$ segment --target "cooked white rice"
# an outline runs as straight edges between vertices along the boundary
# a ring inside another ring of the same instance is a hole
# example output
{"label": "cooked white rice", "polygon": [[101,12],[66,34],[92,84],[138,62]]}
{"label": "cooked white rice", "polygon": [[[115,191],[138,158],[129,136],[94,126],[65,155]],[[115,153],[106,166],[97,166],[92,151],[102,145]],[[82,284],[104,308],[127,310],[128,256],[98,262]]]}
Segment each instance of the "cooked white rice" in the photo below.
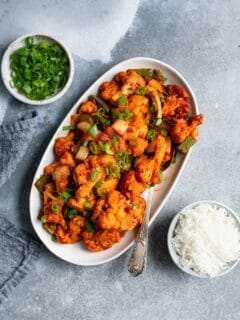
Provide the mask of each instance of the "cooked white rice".
{"label": "cooked white rice", "polygon": [[177,225],[175,229],[174,236],[172,240],[173,247],[180,257],[180,262],[183,266],[191,268],[196,272],[202,275],[206,275],[212,277],[217,275],[223,270],[229,267],[229,263],[237,260],[240,256],[240,231],[235,219],[224,208],[211,204],[200,204],[195,207],[188,209],[181,214]]}

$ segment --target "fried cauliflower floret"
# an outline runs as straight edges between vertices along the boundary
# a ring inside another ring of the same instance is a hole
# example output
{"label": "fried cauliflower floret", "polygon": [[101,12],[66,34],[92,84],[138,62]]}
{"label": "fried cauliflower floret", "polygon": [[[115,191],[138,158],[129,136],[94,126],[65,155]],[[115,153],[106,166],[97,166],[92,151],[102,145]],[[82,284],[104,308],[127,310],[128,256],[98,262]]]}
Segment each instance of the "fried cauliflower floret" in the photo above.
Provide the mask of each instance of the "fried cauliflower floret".
{"label": "fried cauliflower floret", "polygon": [[124,173],[121,178],[119,186],[119,189],[128,199],[133,200],[137,197],[139,197],[142,193],[145,190],[146,186],[145,184],[137,181],[135,176],[135,172],[134,170],[130,170],[130,171]]}
{"label": "fried cauliflower floret", "polygon": [[167,117],[172,117],[181,118],[185,116],[190,110],[190,105],[187,101],[182,98],[178,98],[175,96],[169,96],[165,102],[163,107],[162,110],[163,115]]}
{"label": "fried cauliflower floret", "polygon": [[129,149],[130,149],[133,156],[136,157],[137,157],[143,154],[148,145],[148,141],[142,138],[138,137],[139,138],[129,140]]}
{"label": "fried cauliflower floret", "polygon": [[144,139],[146,137],[148,130],[148,122],[150,118],[149,106],[149,102],[148,98],[138,95],[134,95],[129,98],[128,109],[129,111],[133,113],[133,117],[132,118],[129,122],[128,130],[125,136],[127,140],[131,140],[135,139],[139,137]]}
{"label": "fried cauliflower floret", "polygon": [[95,102],[93,101],[87,100],[89,101],[87,101],[83,103],[82,104],[80,107],[80,111],[84,113],[92,114],[96,112],[97,110],[97,106]]}
{"label": "fried cauliflower floret", "polygon": [[100,87],[99,91],[100,95],[103,99],[112,103],[113,104],[117,104],[118,99],[123,95],[128,96],[135,93],[139,87],[144,86],[145,86],[146,82],[142,76],[137,73],[133,70],[129,70],[126,72],[121,72],[117,75],[113,81],[109,82],[104,82]]}
{"label": "fried cauliflower floret", "polygon": [[189,96],[185,89],[184,89],[181,87],[175,84],[170,84],[166,86],[166,90],[169,96],[170,95],[175,95],[179,97],[181,97],[185,99],[187,99]]}
{"label": "fried cauliflower floret", "polygon": [[121,232],[131,230],[141,223],[145,207],[145,202],[142,198],[138,199],[139,205],[136,203],[136,207],[132,208],[130,202],[129,204],[127,200],[118,190],[113,190],[108,193],[107,197],[104,201],[99,199],[99,205],[98,202],[94,210],[93,217],[97,222],[98,228],[104,229],[111,230],[109,229],[117,230]]}
{"label": "fried cauliflower floret", "polygon": [[116,161],[113,155],[105,154],[101,154],[103,155],[94,156],[96,155],[90,156],[87,159],[87,161],[92,168],[95,168],[99,166],[102,167],[107,167],[111,166],[111,165],[116,163]]}
{"label": "fried cauliflower floret", "polygon": [[89,250],[95,252],[105,250],[111,247],[115,243],[120,241],[121,239],[121,235],[119,231],[115,230],[100,230],[94,233],[93,233],[86,231],[83,232],[83,240],[88,249]]}
{"label": "fried cauliflower floret", "polygon": [[111,81],[109,82],[105,82],[100,86],[99,91],[101,97],[105,100],[111,102],[113,101],[113,96],[115,96],[119,90],[120,89],[116,81]]}
{"label": "fried cauliflower floret", "polygon": [[59,193],[63,192],[69,185],[70,183],[70,173],[71,175],[70,169],[68,166],[64,165],[57,166],[54,172],[54,178],[56,185],[56,191]]}
{"label": "fried cauliflower floret", "polygon": [[76,163],[75,163],[73,155],[69,152],[67,150],[67,153],[66,151],[60,159],[60,163],[63,165],[66,165],[70,167],[71,168],[75,167],[76,165]]}
{"label": "fried cauliflower floret", "polygon": [[75,197],[68,200],[68,204],[70,207],[75,209],[79,211],[82,211],[83,209],[90,210],[93,208],[96,200],[95,201],[95,196],[92,191],[94,184],[93,182],[88,182],[88,183],[83,185],[78,188],[75,194]]}
{"label": "fried cauliflower floret", "polygon": [[146,150],[146,152],[153,153],[153,157],[142,156],[138,162],[136,166],[136,177],[138,181],[149,184],[153,183],[154,184],[160,183],[160,166],[164,158],[164,157],[166,150],[166,142],[165,138],[161,136],[157,136],[154,140],[150,142]]}
{"label": "fried cauliflower floret", "polygon": [[[60,224],[61,226],[65,226],[66,223],[65,222],[62,212],[62,208],[57,201],[51,201],[45,204],[44,203],[44,208],[43,212],[47,222],[56,224]],[[54,212],[53,210],[54,207]]]}
{"label": "fried cauliflower floret", "polygon": [[49,165],[44,168],[44,174],[47,175],[51,175],[59,165],[61,163],[58,161],[57,161],[53,162],[53,163]]}
{"label": "fried cauliflower floret", "polygon": [[147,92],[148,96],[152,91],[157,91],[158,94],[162,95],[164,92],[164,87],[159,83],[160,82],[154,79],[152,79],[148,82],[147,87]]}
{"label": "fried cauliflower floret", "polygon": [[106,178],[103,180],[101,180],[101,184],[102,183],[96,190],[96,191],[99,196],[103,196],[104,195],[112,190],[115,190],[118,184],[119,180],[118,178]]}
{"label": "fried cauliflower floret", "polygon": [[137,180],[143,183],[148,184],[154,183],[158,183],[160,182],[159,171],[156,175],[156,164],[154,160],[153,159],[149,159],[146,155],[143,155],[139,160],[136,167],[136,176]]}
{"label": "fried cauliflower floret", "polygon": [[189,120],[181,119],[177,120],[176,123],[172,126],[171,133],[171,137],[174,142],[178,144],[182,143],[187,137],[191,136],[197,127],[203,123],[203,116],[204,115],[200,114],[190,118]]}
{"label": "fried cauliflower floret", "polygon": [[75,134],[74,132],[70,131],[68,135],[65,137],[61,137],[56,139],[55,145],[54,147],[56,155],[60,157],[64,155],[65,152],[70,151],[73,144],[73,141]]}
{"label": "fried cauliflower floret", "polygon": [[75,168],[73,172],[73,178],[76,185],[79,186],[88,182],[90,174],[90,171],[86,163],[82,163],[75,167]]}
{"label": "fried cauliflower floret", "polygon": [[55,233],[56,236],[58,241],[63,244],[69,244],[77,242],[81,240],[81,234],[84,229],[85,223],[85,218],[80,216],[76,216],[69,221],[68,228],[64,228],[61,226],[57,226]]}
{"label": "fried cauliflower floret", "polygon": [[[121,135],[117,134],[115,130],[111,127],[107,127],[105,131],[109,138],[110,138],[111,148],[114,151],[122,151],[127,149],[127,145],[125,140]],[[117,140],[117,144],[115,145],[113,145],[112,137],[115,136]]]}
{"label": "fried cauliflower floret", "polygon": [[127,70],[127,72],[124,71],[117,74],[115,78],[115,80],[119,82],[121,85],[121,94],[128,96],[134,93],[139,87],[144,86],[145,86],[146,82],[143,77],[133,70]]}
{"label": "fried cauliflower floret", "polygon": [[138,117],[145,118],[146,116],[149,112],[149,99],[146,97],[139,95],[134,95],[130,97],[128,103],[128,110],[130,110],[134,115]]}
{"label": "fried cauliflower floret", "polygon": [[169,162],[170,161],[171,161],[173,154],[173,146],[172,141],[170,137],[165,137],[166,145],[166,149],[164,157],[162,163],[165,164]]}
{"label": "fried cauliflower floret", "polygon": [[130,126],[129,124],[128,131],[124,134],[124,138],[129,141],[132,140],[139,138],[145,139],[146,136],[148,131],[148,127],[145,121],[140,120],[138,119],[134,120],[136,121],[132,120]]}

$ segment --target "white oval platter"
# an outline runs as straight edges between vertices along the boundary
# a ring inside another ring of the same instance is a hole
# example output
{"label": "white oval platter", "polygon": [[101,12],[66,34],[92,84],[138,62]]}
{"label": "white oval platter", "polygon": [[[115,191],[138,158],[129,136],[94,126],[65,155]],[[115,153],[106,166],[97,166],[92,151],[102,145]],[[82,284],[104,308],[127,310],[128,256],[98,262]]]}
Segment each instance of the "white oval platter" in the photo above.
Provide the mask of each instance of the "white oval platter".
{"label": "white oval platter", "polygon": [[[135,231],[127,232],[120,242],[113,245],[110,249],[100,252],[91,252],[87,250],[82,242],[74,244],[65,245],[53,242],[48,232],[43,229],[41,222],[38,218],[41,207],[41,200],[40,195],[34,184],[43,172],[45,166],[53,162],[55,158],[53,150],[55,139],[60,136],[63,136],[67,132],[62,130],[63,126],[69,125],[71,115],[77,112],[79,105],[86,100],[91,95],[97,94],[98,89],[102,82],[111,80],[118,72],[129,69],[145,68],[160,69],[167,78],[167,83],[177,84],[185,88],[189,94],[192,108],[192,114],[199,113],[196,99],[192,90],[187,82],[179,72],[169,65],[156,59],[141,57],[137,57],[122,62],[114,66],[93,83],[90,87],[78,100],[71,109],[53,136],[43,155],[34,177],[30,193],[29,206],[30,204],[30,216],[33,227],[38,236],[43,243],[53,254],[66,261],[74,264],[87,266],[103,264],[117,258],[125,252],[132,244],[136,233]],[[161,184],[155,187],[149,224],[151,225],[156,218],[175,186],[190,155],[191,149],[187,155],[180,156],[175,164],[171,165],[164,173],[165,179]]]}

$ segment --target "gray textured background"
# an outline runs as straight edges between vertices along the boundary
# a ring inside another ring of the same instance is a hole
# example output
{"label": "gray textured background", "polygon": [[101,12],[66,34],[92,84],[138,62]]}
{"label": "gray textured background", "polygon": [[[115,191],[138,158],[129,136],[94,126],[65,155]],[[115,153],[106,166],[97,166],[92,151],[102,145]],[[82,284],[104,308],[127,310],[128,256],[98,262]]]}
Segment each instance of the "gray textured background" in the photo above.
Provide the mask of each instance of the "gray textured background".
{"label": "gray textured background", "polygon": [[[0,208],[15,225],[31,231],[28,208],[28,195],[32,177],[42,154],[58,124],[81,93],[99,76],[116,63],[130,57],[139,56],[146,56],[160,59],[174,66],[183,74],[192,86],[198,99],[200,110],[205,114],[206,120],[202,127],[200,140],[195,148],[184,172],[174,191],[150,231],[150,241],[148,267],[145,274],[138,278],[131,278],[126,269],[128,252],[118,259],[105,265],[86,268],[70,265],[58,259],[44,249],[38,261],[25,279],[14,291],[10,299],[1,307],[1,320],[16,320],[99,319],[112,320],[116,319],[207,320],[240,320],[239,267],[225,277],[209,281],[192,278],[179,271],[171,261],[166,248],[166,233],[170,220],[177,211],[191,202],[202,199],[213,199],[223,202],[239,212],[240,204],[240,115],[239,111],[240,101],[239,89],[240,79],[239,59],[240,55],[240,0],[190,1],[175,0],[165,1],[83,1],[11,1],[0,0],[0,50],[1,54],[8,43],[23,33],[41,31],[56,35],[66,42],[74,54],[76,72],[71,89],[60,101],[50,105],[37,108],[39,112],[38,125],[28,150],[23,159],[15,159],[20,162],[16,171],[0,190]],[[15,118],[19,111],[35,108],[20,103],[10,97],[0,82],[0,121],[8,122]]]}

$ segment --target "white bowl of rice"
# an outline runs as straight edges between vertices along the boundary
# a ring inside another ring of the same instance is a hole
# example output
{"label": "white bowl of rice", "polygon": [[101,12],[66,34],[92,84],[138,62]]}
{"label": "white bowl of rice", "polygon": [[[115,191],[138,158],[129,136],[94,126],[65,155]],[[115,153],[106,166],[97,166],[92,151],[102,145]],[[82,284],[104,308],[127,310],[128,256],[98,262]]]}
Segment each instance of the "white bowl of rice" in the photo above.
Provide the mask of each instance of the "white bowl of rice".
{"label": "white bowl of rice", "polygon": [[236,266],[240,259],[240,220],[236,213],[228,207],[218,202],[205,200],[193,203],[183,209],[173,218],[168,231],[168,247],[170,255],[175,264],[183,271],[193,276],[204,278],[212,278],[224,275],[230,271]]}

